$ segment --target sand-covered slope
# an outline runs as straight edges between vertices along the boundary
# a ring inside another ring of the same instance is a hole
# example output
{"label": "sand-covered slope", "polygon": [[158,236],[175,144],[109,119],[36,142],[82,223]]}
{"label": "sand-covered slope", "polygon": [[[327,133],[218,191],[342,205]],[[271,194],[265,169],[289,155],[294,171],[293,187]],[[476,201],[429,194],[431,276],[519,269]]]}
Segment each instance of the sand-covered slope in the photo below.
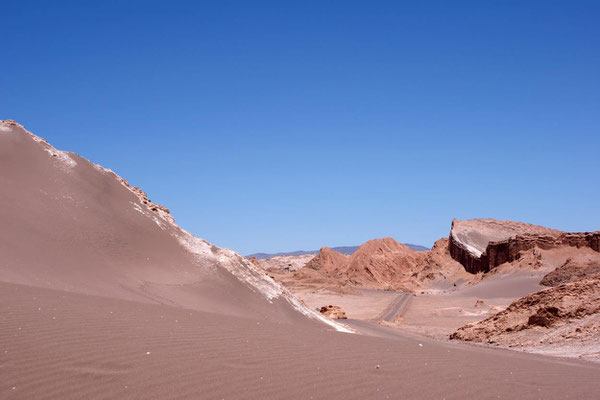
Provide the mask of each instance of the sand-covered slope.
{"label": "sand-covered slope", "polygon": [[196,238],[176,225],[167,209],[150,201],[144,192],[130,185],[116,174],[72,153],[60,151],[14,122],[6,121],[0,124],[0,241],[0,281],[4,282],[142,302],[166,304],[225,314],[287,320],[303,313],[315,315],[299,305],[287,291],[244,258],[230,250],[218,248],[203,240]]}

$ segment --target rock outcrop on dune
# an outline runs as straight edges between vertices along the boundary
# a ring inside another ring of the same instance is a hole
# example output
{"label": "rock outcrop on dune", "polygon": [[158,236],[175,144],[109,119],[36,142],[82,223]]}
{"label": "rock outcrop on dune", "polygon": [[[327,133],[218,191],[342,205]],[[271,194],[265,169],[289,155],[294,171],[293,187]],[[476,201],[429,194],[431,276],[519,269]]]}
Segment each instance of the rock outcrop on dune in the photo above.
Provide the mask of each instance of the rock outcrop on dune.
{"label": "rock outcrop on dune", "polygon": [[543,277],[539,284],[546,286],[556,286],[562,284],[567,283],[586,278],[595,277],[600,277],[600,256],[599,258],[590,260],[574,260],[573,258],[569,258],[565,263]]}
{"label": "rock outcrop on dune", "polygon": [[332,305],[326,305],[328,306],[323,306],[319,309],[320,313],[329,318],[336,319],[347,319],[347,317],[345,313],[341,307]]}
{"label": "rock outcrop on dune", "polygon": [[533,248],[550,249],[562,246],[578,247],[587,247],[600,252],[600,232],[569,233],[534,225],[510,221],[501,221],[490,219],[477,219],[462,221],[454,219],[452,224],[449,247],[451,256],[460,263],[471,273],[486,272],[506,262],[512,262],[519,258],[519,253]]}
{"label": "rock outcrop on dune", "polygon": [[505,346],[563,348],[567,347],[571,348],[571,354],[579,352],[590,343],[597,343],[600,338],[600,278],[589,278],[560,285],[531,294],[515,301],[506,309],[482,321],[464,326],[452,334],[450,338],[459,340],[491,343]]}
{"label": "rock outcrop on dune", "polygon": [[0,220],[2,224],[0,231],[0,281],[4,282],[127,300],[166,304],[213,312],[219,310],[226,314],[288,319],[295,314],[309,316],[331,324],[317,313],[302,306],[288,291],[243,257],[230,250],[219,248],[186,232],[176,224],[168,209],[151,201],[141,189],[134,187],[113,172],[74,154],[57,150],[41,138],[27,131],[19,123],[0,120]]}

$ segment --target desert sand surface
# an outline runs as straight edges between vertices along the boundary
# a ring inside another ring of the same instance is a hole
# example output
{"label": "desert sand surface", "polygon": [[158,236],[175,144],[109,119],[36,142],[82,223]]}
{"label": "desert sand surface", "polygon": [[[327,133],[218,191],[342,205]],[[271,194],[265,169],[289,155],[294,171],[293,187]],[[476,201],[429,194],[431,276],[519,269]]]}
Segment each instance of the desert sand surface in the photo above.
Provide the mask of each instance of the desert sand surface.
{"label": "desert sand surface", "polygon": [[[219,248],[179,228],[166,208],[152,202],[144,192],[130,185],[119,176],[72,153],[61,152],[12,121],[0,122],[0,316],[0,399],[362,399],[567,398],[596,399],[600,389],[600,364],[474,346],[460,342],[441,342],[361,320],[348,320],[353,331],[303,306],[299,300],[252,263],[231,250]],[[378,298],[356,315],[367,316],[389,299],[377,291]]]}
{"label": "desert sand surface", "polygon": [[0,284],[3,328],[1,333],[2,379],[0,397],[4,399],[38,398],[42,399],[123,398],[163,399],[168,398],[320,399],[409,398],[421,399],[442,398],[596,398],[600,385],[597,379],[600,369],[597,365],[579,361],[565,361],[553,358],[404,336],[389,328],[378,327],[379,337],[339,333],[313,324],[272,322],[261,318],[244,318],[178,307],[79,294],[14,284]]}
{"label": "desert sand surface", "polygon": [[538,283],[540,279],[539,274],[532,274],[528,272],[516,272],[508,276],[497,276],[488,278],[473,285],[468,285],[456,290],[446,291],[432,291],[415,294],[410,305],[403,316],[403,320],[398,324],[400,329],[419,333],[442,340],[448,339],[448,335],[460,327],[480,320],[496,313],[507,307],[514,299],[523,296],[541,289]]}

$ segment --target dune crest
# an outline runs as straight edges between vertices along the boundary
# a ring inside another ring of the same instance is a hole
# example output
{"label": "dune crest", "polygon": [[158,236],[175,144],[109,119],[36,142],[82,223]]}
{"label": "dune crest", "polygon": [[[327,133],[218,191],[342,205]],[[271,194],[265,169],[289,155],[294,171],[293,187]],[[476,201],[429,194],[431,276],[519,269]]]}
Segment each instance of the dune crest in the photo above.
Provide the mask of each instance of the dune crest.
{"label": "dune crest", "polygon": [[0,165],[3,190],[0,216],[6,228],[0,232],[0,249],[5,259],[0,266],[0,281],[145,302],[155,302],[235,315],[268,314],[274,319],[290,317],[287,308],[297,311],[301,318],[307,316],[342,331],[349,331],[301,305],[287,290],[242,256],[230,250],[220,248],[194,236],[178,226],[167,208],[150,200],[147,194],[110,170],[92,163],[76,154],[58,150],[14,121],[0,121]]}

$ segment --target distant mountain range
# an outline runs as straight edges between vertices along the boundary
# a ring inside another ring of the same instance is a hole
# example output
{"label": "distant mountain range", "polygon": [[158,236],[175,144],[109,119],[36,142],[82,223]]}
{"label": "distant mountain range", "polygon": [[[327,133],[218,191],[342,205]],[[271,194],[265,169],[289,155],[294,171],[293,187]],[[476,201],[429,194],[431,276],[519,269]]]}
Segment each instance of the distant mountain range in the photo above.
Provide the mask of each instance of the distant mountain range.
{"label": "distant mountain range", "polygon": [[[271,253],[257,253],[248,255],[247,257],[254,257],[257,259],[266,259],[279,256],[297,256],[311,254],[315,254],[319,253],[319,250],[306,251],[302,250],[289,252]],[[338,252],[343,254],[350,255],[354,253],[360,246],[342,246],[338,247],[332,247],[331,249]],[[431,250],[424,246],[406,243],[403,244],[414,250],[419,251],[426,251]]]}

